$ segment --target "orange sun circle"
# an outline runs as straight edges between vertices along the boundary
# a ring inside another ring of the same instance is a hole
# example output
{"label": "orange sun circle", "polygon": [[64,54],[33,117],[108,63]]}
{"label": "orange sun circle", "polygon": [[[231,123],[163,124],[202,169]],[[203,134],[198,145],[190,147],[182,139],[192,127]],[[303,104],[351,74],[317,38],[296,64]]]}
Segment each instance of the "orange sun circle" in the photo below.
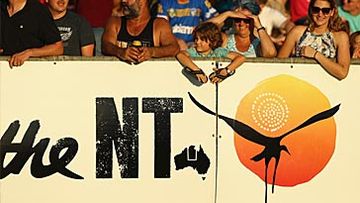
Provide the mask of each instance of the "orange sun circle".
{"label": "orange sun circle", "polygon": [[[278,137],[298,126],[311,117],[321,112],[331,108],[330,104],[327,98],[320,90],[308,83],[288,75],[282,75],[264,80],[260,83],[242,99],[237,109],[236,119],[246,124],[265,136],[272,137]],[[276,173],[275,185],[288,186],[292,186],[310,181],[314,177],[323,170],[329,161],[335,149],[336,133],[336,125],[333,117],[322,120],[290,134],[283,139],[280,144],[284,145],[288,148],[290,155],[283,151],[280,160]],[[265,180],[265,163],[264,159],[256,162],[250,159],[262,151],[264,147],[255,143],[250,142],[235,133],[234,140],[236,152],[241,163],[263,180]],[[272,185],[272,180],[274,172],[275,159],[271,159],[268,170],[268,183]]]}

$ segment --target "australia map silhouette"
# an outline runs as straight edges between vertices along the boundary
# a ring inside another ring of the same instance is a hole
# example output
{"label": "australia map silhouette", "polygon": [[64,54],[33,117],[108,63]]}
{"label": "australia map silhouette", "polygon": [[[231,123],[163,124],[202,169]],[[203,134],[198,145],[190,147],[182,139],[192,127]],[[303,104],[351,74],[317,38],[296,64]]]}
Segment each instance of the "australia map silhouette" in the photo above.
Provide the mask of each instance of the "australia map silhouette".
{"label": "australia map silhouette", "polygon": [[174,157],[175,164],[176,166],[176,170],[181,170],[185,168],[190,167],[195,170],[196,170],[199,175],[201,175],[203,180],[205,180],[205,176],[204,176],[207,172],[210,166],[210,160],[206,154],[205,153],[203,149],[200,144],[200,148],[197,152],[194,145],[191,145],[183,150],[182,152]]}
{"label": "australia map silhouette", "polygon": [[[273,175],[272,186],[272,193],[274,193],[274,184],[275,184],[277,168],[281,157],[281,152],[283,151],[291,155],[290,151],[288,149],[285,145],[281,145],[282,139],[294,132],[319,121],[329,118],[335,114],[340,108],[340,104],[332,108],[319,113],[311,117],[298,126],[287,132],[277,137],[269,137],[262,134],[257,131],[244,123],[228,117],[220,115],[217,116],[224,121],[240,136],[251,142],[264,146],[264,150],[250,159],[254,161],[258,162],[265,159],[265,203],[267,202],[267,172],[270,161],[273,157],[275,160],[275,167]],[[193,103],[203,111],[211,115],[216,116],[216,113],[212,111],[200,103],[189,93],[188,93]]]}

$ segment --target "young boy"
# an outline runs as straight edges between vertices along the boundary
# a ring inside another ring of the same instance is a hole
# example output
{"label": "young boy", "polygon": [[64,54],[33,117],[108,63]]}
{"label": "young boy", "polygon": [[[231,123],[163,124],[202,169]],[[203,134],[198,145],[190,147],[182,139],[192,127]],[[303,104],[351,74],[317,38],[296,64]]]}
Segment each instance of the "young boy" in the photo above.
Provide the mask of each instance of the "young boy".
{"label": "young boy", "polygon": [[228,51],[227,49],[221,47],[222,43],[222,38],[220,29],[213,23],[209,22],[204,22],[206,23],[202,23],[195,28],[193,32],[194,42],[194,47],[190,48],[185,51],[179,52],[176,57],[180,63],[184,66],[186,71],[191,73],[195,75],[199,82],[204,83],[208,82],[208,78],[205,74],[190,58],[209,57],[224,57],[228,58],[232,60],[230,64],[226,68],[214,69],[214,71],[209,77],[212,83],[216,83],[220,82],[233,74],[234,74],[236,68],[240,66],[245,60],[243,56],[235,52]]}

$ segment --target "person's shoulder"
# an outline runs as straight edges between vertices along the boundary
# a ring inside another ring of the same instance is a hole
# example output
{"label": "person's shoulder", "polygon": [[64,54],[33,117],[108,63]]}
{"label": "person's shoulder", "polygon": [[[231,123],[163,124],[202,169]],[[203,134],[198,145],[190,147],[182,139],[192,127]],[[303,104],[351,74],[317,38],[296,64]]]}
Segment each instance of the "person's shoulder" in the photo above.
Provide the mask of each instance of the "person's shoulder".
{"label": "person's shoulder", "polygon": [[156,17],[154,20],[154,24],[156,28],[159,28],[166,27],[170,26],[169,21],[164,18],[160,17]]}
{"label": "person's shoulder", "polygon": [[349,35],[344,31],[339,31],[335,32],[332,32],[333,35],[336,41],[350,40],[349,39]]}
{"label": "person's shoulder", "polygon": [[84,16],[83,18],[83,16],[76,13],[72,11],[70,11],[68,10],[66,14],[68,17],[69,18],[75,20],[80,23],[88,23],[88,22]]}
{"label": "person's shoulder", "polygon": [[304,34],[308,28],[307,26],[301,25],[296,25],[298,26],[294,26],[287,35],[286,37],[286,41],[291,41],[295,42],[299,40],[300,40],[300,39]]}
{"label": "person's shoulder", "polygon": [[293,27],[290,32],[291,33],[294,35],[302,35],[306,30],[307,28],[308,30],[308,27],[304,25],[297,25]]}
{"label": "person's shoulder", "polygon": [[217,55],[221,57],[226,56],[229,52],[229,50],[223,47],[218,47],[212,51],[216,54],[214,55]]}
{"label": "person's shoulder", "polygon": [[88,32],[91,28],[91,27],[90,23],[86,20],[86,18],[74,12],[68,10],[66,13],[66,17],[68,20],[69,21],[80,29],[80,28],[83,29],[85,28]]}
{"label": "person's shoulder", "polygon": [[164,18],[160,17],[155,17],[154,19],[154,23],[165,23],[169,21]]}
{"label": "person's shoulder", "polygon": [[296,32],[304,32],[307,28],[308,30],[308,26],[304,25],[297,25],[293,27],[293,30]]}
{"label": "person's shoulder", "polygon": [[120,26],[121,24],[121,17],[115,16],[110,16],[107,21],[106,27],[107,26]]}
{"label": "person's shoulder", "polygon": [[75,20],[76,21],[80,21],[81,17],[81,16],[73,12],[68,10],[63,18],[69,19],[73,21]]}
{"label": "person's shoulder", "polygon": [[218,47],[214,49],[214,51],[219,52],[228,51],[226,48],[222,47]]}
{"label": "person's shoulder", "polygon": [[72,11],[68,10],[67,9],[66,15],[67,15],[72,18],[84,18],[82,16]]}

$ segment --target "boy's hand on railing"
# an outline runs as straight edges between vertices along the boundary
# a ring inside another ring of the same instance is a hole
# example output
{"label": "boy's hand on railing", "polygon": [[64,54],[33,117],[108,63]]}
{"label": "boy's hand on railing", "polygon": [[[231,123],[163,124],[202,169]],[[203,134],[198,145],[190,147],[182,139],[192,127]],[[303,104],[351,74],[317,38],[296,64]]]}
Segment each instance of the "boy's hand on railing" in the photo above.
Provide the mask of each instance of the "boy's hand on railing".
{"label": "boy's hand on railing", "polygon": [[235,73],[235,71],[230,71],[227,67],[225,68],[213,68],[214,72],[209,75],[209,80],[210,78],[211,83],[219,83],[226,79],[227,78]]}

